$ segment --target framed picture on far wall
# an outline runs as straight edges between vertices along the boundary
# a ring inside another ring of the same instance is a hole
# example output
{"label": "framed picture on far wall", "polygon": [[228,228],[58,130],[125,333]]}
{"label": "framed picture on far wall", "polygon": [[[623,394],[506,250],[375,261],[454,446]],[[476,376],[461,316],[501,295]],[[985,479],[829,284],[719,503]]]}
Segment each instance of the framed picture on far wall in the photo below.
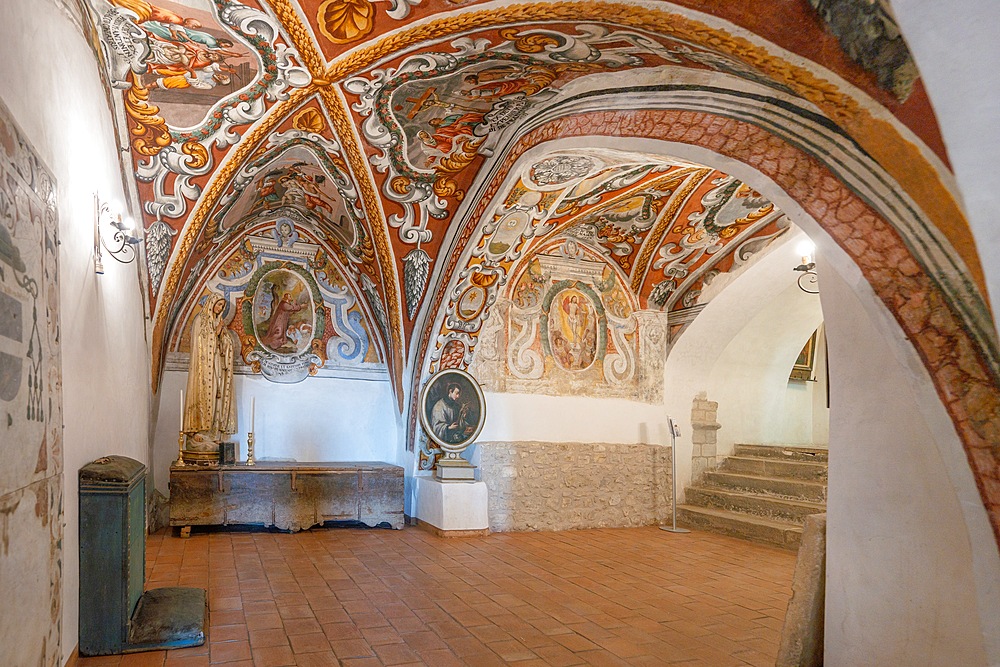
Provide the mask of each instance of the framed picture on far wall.
{"label": "framed picture on far wall", "polygon": [[816,347],[818,335],[818,330],[815,330],[806,342],[794,364],[788,380],[799,381],[810,381],[814,380],[814,368]]}

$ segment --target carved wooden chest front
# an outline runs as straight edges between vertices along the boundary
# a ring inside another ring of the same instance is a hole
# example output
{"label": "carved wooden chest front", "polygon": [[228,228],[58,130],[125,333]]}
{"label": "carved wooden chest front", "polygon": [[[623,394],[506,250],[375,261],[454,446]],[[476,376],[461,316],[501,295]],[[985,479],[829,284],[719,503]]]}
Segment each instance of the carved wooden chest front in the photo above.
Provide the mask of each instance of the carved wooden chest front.
{"label": "carved wooden chest front", "polygon": [[327,463],[259,462],[253,466],[242,464],[218,466],[173,466],[170,470],[170,525],[185,527],[197,525],[227,525],[240,524],[269,526],[295,531],[330,521],[358,521],[369,526],[387,526],[399,530],[403,525],[404,472],[402,467],[378,462]]}

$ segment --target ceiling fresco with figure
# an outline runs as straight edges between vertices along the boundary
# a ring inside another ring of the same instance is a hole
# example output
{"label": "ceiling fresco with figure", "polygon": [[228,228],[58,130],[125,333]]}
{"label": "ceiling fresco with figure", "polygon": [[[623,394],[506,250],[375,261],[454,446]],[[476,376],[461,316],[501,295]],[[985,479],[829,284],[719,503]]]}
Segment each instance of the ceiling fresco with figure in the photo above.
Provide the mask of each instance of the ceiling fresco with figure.
{"label": "ceiling fresco with figure", "polygon": [[[230,326],[240,337],[246,367],[275,381],[297,382],[334,364],[378,365],[387,370],[400,410],[412,425],[418,385],[441,367],[467,367],[494,301],[531,262],[570,242],[626,285],[633,307],[687,323],[703,303],[705,287],[722,273],[739,271],[803,214],[814,220],[855,263],[927,361],[956,421],[1000,406],[965,406],[966,396],[994,396],[1000,361],[978,255],[957,197],[933,111],[886,2],[847,0],[500,2],[438,0],[84,0],[91,36],[118,123],[129,206],[141,219],[143,279],[150,310],[153,389],[157,388],[168,356],[184,353],[186,328],[210,291],[226,294]],[[786,214],[761,191],[781,193],[797,212]],[[970,450],[990,439],[977,428],[963,435]],[[600,294],[604,269],[594,269],[589,289]],[[567,373],[585,364],[571,355],[558,362]],[[975,350],[973,366],[955,360],[961,350]],[[553,354],[566,340],[539,339]],[[602,354],[616,355],[629,345],[612,343]]]}

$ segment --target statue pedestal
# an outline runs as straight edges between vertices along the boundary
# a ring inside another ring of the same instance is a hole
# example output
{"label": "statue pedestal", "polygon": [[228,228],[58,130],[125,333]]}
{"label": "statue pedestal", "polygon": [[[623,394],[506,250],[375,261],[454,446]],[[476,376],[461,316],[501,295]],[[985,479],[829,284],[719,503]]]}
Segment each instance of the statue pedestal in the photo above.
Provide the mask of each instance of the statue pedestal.
{"label": "statue pedestal", "polygon": [[444,458],[437,461],[436,468],[434,475],[435,479],[445,482],[453,481],[462,482],[471,482],[475,480],[475,467],[464,458],[459,457],[455,459]]}
{"label": "statue pedestal", "polygon": [[455,536],[459,537],[489,535],[488,504],[488,491],[485,483],[472,481],[464,483],[444,482],[427,476],[415,477],[416,489],[415,515],[421,524],[426,524],[436,535],[451,537]]}

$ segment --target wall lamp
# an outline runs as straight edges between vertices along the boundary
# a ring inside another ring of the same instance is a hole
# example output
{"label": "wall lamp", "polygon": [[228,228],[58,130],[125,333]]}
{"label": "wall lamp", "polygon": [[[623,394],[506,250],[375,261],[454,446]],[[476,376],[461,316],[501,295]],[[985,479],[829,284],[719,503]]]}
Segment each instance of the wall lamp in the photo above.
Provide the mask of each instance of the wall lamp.
{"label": "wall lamp", "polygon": [[137,251],[135,247],[141,240],[133,234],[133,227],[129,218],[123,219],[121,213],[109,203],[101,200],[99,195],[95,194],[95,239],[94,243],[95,263],[95,271],[98,275],[104,273],[102,248],[113,258],[121,263],[127,264],[136,259]]}
{"label": "wall lamp", "polygon": [[793,270],[801,273],[797,280],[798,287],[803,291],[810,294],[819,294],[818,277],[815,271],[815,263],[813,258],[813,254],[815,250],[815,246],[810,240],[804,240],[797,246],[797,250],[801,257],[801,264],[793,268]]}

